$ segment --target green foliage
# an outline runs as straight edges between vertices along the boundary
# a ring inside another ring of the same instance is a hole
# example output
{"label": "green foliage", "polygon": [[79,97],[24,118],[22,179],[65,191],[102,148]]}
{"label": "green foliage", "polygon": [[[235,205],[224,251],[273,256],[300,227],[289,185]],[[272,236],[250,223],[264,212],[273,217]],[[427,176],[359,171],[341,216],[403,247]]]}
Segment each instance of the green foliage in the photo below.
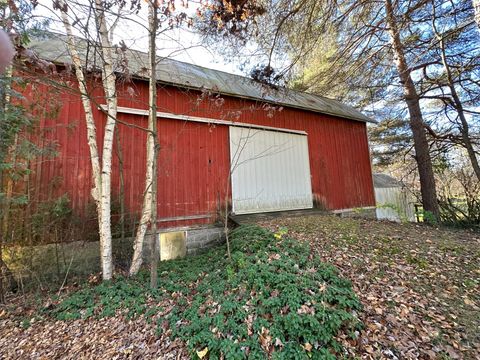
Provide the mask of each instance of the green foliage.
{"label": "green foliage", "polygon": [[376,208],[381,209],[390,209],[394,211],[397,215],[402,223],[406,223],[408,222],[408,218],[405,209],[398,205],[399,204],[389,203],[384,203],[386,204],[377,205]]}
{"label": "green foliage", "polygon": [[87,285],[75,292],[59,303],[59,305],[52,310],[46,312],[60,320],[70,320],[82,318],[88,318],[93,316],[100,317],[116,316],[117,311],[122,311],[130,317],[145,313],[146,309],[146,303],[147,289],[144,284],[131,279],[119,278],[113,281],[101,283],[93,287]]}
{"label": "green foliage", "polygon": [[332,266],[323,263],[310,254],[309,246],[288,237],[286,227],[276,234],[257,226],[242,226],[231,233],[232,260],[227,260],[223,246],[213,250],[201,256],[163,262],[159,266],[161,291],[148,290],[148,273],[141,273],[134,279],[119,279],[93,287],[87,286],[70,295],[49,312],[53,316],[62,320],[93,316],[112,316],[121,312],[131,317],[142,313],[151,318],[158,310],[158,303],[163,300],[175,299],[175,308],[162,320],[167,320],[172,331],[172,336],[184,340],[193,354],[208,347],[209,359],[226,358],[264,358],[269,354],[276,359],[307,358],[331,358],[341,352],[341,346],[336,339],[341,332],[351,337],[361,325],[354,312],[360,309],[360,303],[351,288],[350,282],[339,277],[337,270]]}
{"label": "green foliage", "polygon": [[66,241],[71,232],[72,228],[79,220],[73,213],[68,195],[65,194],[57,198],[39,203],[35,211],[31,216],[32,235],[35,239],[35,243],[50,242],[55,242]]}
{"label": "green foliage", "polygon": [[45,141],[37,144],[32,140],[36,135],[41,136],[38,132],[37,124],[39,119],[35,114],[35,109],[43,104],[39,102],[34,102],[33,110],[24,105],[24,98],[15,90],[20,79],[8,75],[0,77],[0,177],[2,184],[0,188],[0,206],[4,223],[9,225],[2,227],[4,241],[18,243],[31,239],[30,233],[31,227],[31,210],[36,211],[36,204],[30,203],[32,193],[28,187],[26,179],[30,177],[33,162],[42,157],[53,157],[57,155],[57,143]]}
{"label": "green foliage", "polygon": [[[199,284],[197,292],[188,306],[175,308],[170,321],[174,334],[187,341],[192,351],[208,347],[211,360],[222,354],[227,358],[252,358],[264,358],[267,351],[275,351],[275,358],[303,358],[308,355],[302,344],[312,344],[311,355],[317,357],[325,357],[330,353],[336,353],[341,347],[334,338],[341,331],[353,331],[359,324],[351,309],[359,309],[360,305],[350,286],[349,282],[338,277],[336,269],[315,259],[309,259],[309,248],[292,239],[275,237],[272,233],[257,227],[242,227],[232,233],[233,250],[231,263],[227,264],[227,272],[220,268],[209,274],[209,281]],[[180,322],[183,326],[175,326]]]}
{"label": "green foliage", "polygon": [[0,18],[0,28],[6,30],[10,29],[15,30],[15,32],[19,37],[18,42],[22,45],[28,44],[31,34],[41,31],[47,27],[51,20],[46,17],[33,16],[32,13],[34,9],[34,3],[26,0],[17,0],[15,1],[0,1],[0,13],[2,14],[2,18]]}
{"label": "green foliage", "polygon": [[480,182],[472,169],[470,169],[470,163],[462,149],[448,149],[440,158],[436,163],[435,170],[435,174],[437,178],[437,191],[441,214],[441,220],[443,225],[459,228],[465,228],[480,229]]}
{"label": "green foliage", "polygon": [[438,225],[438,221],[436,217],[432,212],[424,210],[423,213],[423,218],[424,222],[425,222],[432,225]]}
{"label": "green foliage", "polygon": [[369,138],[372,144],[373,158],[374,165],[380,168],[387,167],[399,161],[400,158],[412,144],[411,134],[410,134],[408,122],[404,119],[397,117],[392,117],[391,115],[386,117],[376,125],[368,128]]}
{"label": "green foliage", "polygon": [[[7,165],[3,163],[9,147],[13,144],[15,137],[23,127],[30,125],[30,119],[25,114],[23,107],[11,104],[7,104],[5,108],[1,107],[0,112],[1,117],[0,126],[0,162],[2,167]],[[0,76],[0,87],[8,90],[9,79],[1,78]]]}
{"label": "green foliage", "polygon": [[35,222],[45,221],[45,217],[48,216],[51,220],[55,222],[60,221],[68,217],[72,212],[70,205],[70,201],[68,195],[64,194],[64,195],[54,200],[41,203],[38,207],[37,212],[33,216]]}
{"label": "green foliage", "polygon": [[24,329],[26,329],[30,327],[31,323],[30,319],[23,319],[21,323],[21,327]]}

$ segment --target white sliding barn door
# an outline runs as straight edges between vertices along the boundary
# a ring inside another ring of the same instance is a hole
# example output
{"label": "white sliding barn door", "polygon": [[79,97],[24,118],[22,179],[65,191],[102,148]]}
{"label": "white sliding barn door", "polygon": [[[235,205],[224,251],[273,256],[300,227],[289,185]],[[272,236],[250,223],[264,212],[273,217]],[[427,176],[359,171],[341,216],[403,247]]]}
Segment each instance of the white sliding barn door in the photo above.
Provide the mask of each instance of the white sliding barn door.
{"label": "white sliding barn door", "polygon": [[305,135],[230,126],[230,148],[233,213],[239,214],[309,208],[313,208],[307,136]]}

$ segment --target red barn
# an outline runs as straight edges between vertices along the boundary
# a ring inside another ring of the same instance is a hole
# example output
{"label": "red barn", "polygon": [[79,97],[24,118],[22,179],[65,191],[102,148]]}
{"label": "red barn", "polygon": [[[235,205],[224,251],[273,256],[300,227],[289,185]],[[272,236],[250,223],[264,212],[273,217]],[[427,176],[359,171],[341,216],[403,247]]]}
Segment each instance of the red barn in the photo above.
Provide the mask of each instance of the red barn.
{"label": "red barn", "polygon": [[[226,198],[234,214],[239,214],[319,207],[332,210],[372,207],[375,203],[366,123],[373,121],[356,110],[337,101],[310,94],[283,89],[273,90],[247,78],[168,59],[160,59],[158,67],[158,125],[160,145],[158,168],[158,221],[161,228],[181,228],[214,223],[224,207]],[[75,83],[72,79],[67,90],[56,90],[58,107],[55,116],[44,116],[41,127],[47,130],[44,140],[53,140],[58,143],[59,155],[53,159],[38,162],[33,174],[37,197],[68,195],[73,208],[81,214],[92,200],[90,194],[92,180],[83,110]],[[130,213],[138,213],[141,205],[145,181],[146,133],[140,129],[146,127],[148,103],[148,82],[144,75],[148,54],[128,51],[128,64],[131,81],[118,80],[119,110],[117,130],[120,138],[126,207]],[[36,39],[31,46],[41,57],[60,65],[70,62],[63,38],[50,36],[44,39]],[[106,117],[100,108],[105,102],[98,78],[93,77],[90,86],[100,135]],[[48,82],[32,82],[24,92],[29,95],[49,92]],[[112,188],[119,193],[119,156],[114,156]]]}

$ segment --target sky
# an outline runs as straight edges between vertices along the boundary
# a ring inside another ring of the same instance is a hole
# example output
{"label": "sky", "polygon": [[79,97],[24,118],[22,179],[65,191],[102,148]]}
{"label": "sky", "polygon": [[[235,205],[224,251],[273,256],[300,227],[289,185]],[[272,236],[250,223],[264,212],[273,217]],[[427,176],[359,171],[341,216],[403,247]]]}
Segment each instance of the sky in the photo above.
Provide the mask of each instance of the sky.
{"label": "sky", "polygon": [[[241,75],[245,75],[240,69],[240,59],[230,59],[230,61],[225,61],[223,57],[215,53],[214,49],[209,49],[202,44],[201,38],[190,29],[177,29],[170,30],[160,37],[157,43],[158,48],[157,55],[167,57],[205,67],[218,70]],[[148,52],[148,43],[147,32],[145,28],[147,21],[145,6],[138,15],[131,17],[130,21],[124,20],[119,22],[115,28],[113,40],[114,44],[118,44],[122,39],[128,48]],[[52,31],[60,33],[65,33],[63,25],[59,20],[59,12],[52,9],[52,0],[40,0],[38,5],[35,10],[34,15],[40,18],[46,18],[51,19],[48,28]],[[191,6],[186,12],[193,15],[196,9]],[[75,35],[80,35],[79,31]],[[82,13],[79,10],[77,14]]]}

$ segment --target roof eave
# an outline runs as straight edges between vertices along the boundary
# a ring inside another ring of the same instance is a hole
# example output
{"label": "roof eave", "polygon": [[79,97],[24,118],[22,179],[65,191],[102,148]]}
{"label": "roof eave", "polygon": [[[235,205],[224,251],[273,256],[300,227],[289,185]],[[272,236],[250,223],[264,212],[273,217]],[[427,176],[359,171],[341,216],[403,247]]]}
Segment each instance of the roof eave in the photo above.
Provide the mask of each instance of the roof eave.
{"label": "roof eave", "polygon": [[[338,118],[352,120],[361,122],[377,124],[377,121],[366,116],[362,117],[354,117],[346,115],[341,115],[325,111],[317,110],[312,108],[300,106],[300,105],[287,104],[280,102],[276,102],[265,99],[260,99],[255,97],[251,97],[234,93],[231,93],[223,91],[217,91],[217,93],[228,96],[236,98],[244,99],[248,100],[259,101],[272,104],[281,105],[285,107],[298,109],[315,113],[323,114],[336,117]],[[167,85],[179,88],[183,88],[193,90],[203,90],[199,87],[193,86],[189,86],[184,84],[180,84],[163,80],[157,80],[157,83],[161,83]],[[148,78],[144,76],[136,74],[132,77],[142,80],[148,80]]]}

